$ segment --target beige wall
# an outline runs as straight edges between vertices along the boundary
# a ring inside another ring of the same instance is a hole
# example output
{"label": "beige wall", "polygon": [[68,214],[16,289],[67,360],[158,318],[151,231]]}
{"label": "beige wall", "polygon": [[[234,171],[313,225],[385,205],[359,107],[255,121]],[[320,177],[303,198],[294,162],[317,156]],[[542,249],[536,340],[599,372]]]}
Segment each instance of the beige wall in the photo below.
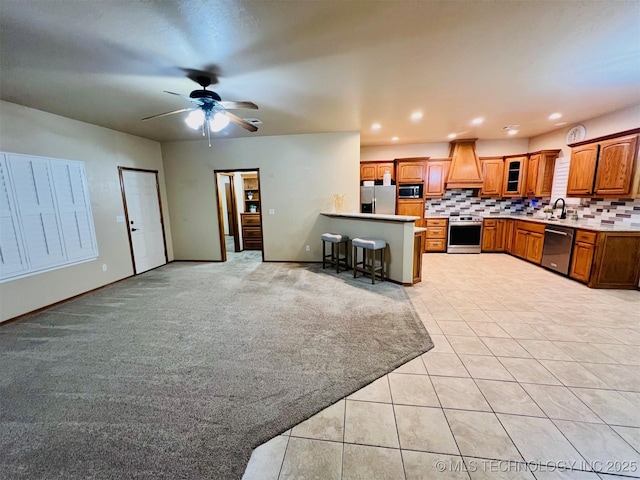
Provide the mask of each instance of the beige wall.
{"label": "beige wall", "polygon": [[[344,211],[358,211],[359,193],[359,134],[355,132],[344,133],[295,135],[216,140],[210,149],[205,141],[170,142],[162,144],[169,208],[173,231],[173,242],[176,260],[221,260],[220,250],[214,170],[235,169],[259,169],[265,261],[320,261],[322,222],[318,219],[321,211],[333,211],[332,194],[346,194]],[[305,245],[310,245],[310,252],[305,252]],[[275,210],[273,215],[269,215],[269,209]]]}
{"label": "beige wall", "polygon": [[[390,160],[398,158],[423,157],[427,156],[433,158],[445,158],[449,156],[450,146],[449,142],[442,142],[438,143],[413,144],[384,146],[364,146],[360,148],[361,156],[361,160]],[[498,156],[524,153],[528,153],[528,139],[501,139],[499,140],[479,140],[476,144],[476,149],[478,156]]]}
{"label": "beige wall", "polygon": [[[126,224],[116,222],[116,216],[124,214],[117,167],[122,166],[158,170],[160,182],[169,260],[173,259],[173,255],[160,145],[156,142],[6,102],[0,102],[0,151],[84,161],[86,171],[100,257],[97,260],[19,279],[0,284],[0,322],[132,275],[133,271]],[[107,272],[102,271],[101,264],[107,264]]]}
{"label": "beige wall", "polygon": [[640,128],[640,104],[624,109],[623,109],[591,119],[568,125],[562,128],[539,136],[533,137],[529,140],[529,151],[534,151],[544,149],[562,149],[560,156],[568,157],[571,153],[571,149],[566,145],[566,136],[568,131],[578,123],[584,125],[586,129],[586,140],[608,135],[636,128]]}

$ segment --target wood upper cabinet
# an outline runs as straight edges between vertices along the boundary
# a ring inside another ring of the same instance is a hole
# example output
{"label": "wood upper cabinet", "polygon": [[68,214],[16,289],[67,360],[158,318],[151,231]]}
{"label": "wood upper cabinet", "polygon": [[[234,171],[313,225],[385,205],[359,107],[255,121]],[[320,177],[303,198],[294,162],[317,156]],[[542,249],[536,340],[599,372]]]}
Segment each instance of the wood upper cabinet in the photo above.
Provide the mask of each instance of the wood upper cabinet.
{"label": "wood upper cabinet", "polygon": [[360,181],[371,180],[383,180],[384,173],[388,171],[391,175],[391,179],[395,180],[394,162],[382,161],[369,161],[360,163]]}
{"label": "wood upper cabinet", "polygon": [[595,176],[595,172],[598,155],[599,146],[596,142],[572,149],[570,166],[569,170],[567,186],[567,196],[581,196],[593,194],[593,184]]}
{"label": "wood upper cabinet", "polygon": [[445,187],[448,171],[451,163],[450,159],[429,159],[425,165],[425,178],[424,198],[437,198],[444,197],[445,193]]}
{"label": "wood upper cabinet", "polygon": [[625,137],[602,142],[601,141],[596,174],[594,193],[597,195],[625,195],[630,193],[631,183],[637,151],[637,142],[638,134]]}
{"label": "wood upper cabinet", "polygon": [[638,145],[638,133],[611,138],[607,136],[601,140],[578,146],[572,149],[567,189],[567,195],[581,197],[593,195],[615,197],[635,195],[631,188],[634,181],[634,174],[638,169],[637,165]]}
{"label": "wood upper cabinet", "polygon": [[505,157],[503,183],[503,197],[523,196],[527,157],[523,155],[521,156]]}
{"label": "wood upper cabinet", "polygon": [[396,169],[397,174],[396,179],[398,184],[423,183],[425,178],[426,161],[428,157],[423,158],[399,159],[396,160],[397,171]]}
{"label": "wood upper cabinet", "polygon": [[481,157],[480,159],[484,184],[480,191],[480,196],[485,197],[501,197],[502,195],[504,171],[504,157]]}
{"label": "wood upper cabinet", "polygon": [[417,216],[422,219],[424,216],[425,203],[424,200],[416,199],[409,199],[407,200],[397,200],[397,215]]}
{"label": "wood upper cabinet", "polygon": [[539,197],[551,195],[555,165],[556,160],[561,150],[543,150],[543,151],[532,153],[529,158],[527,169],[525,192],[526,196],[534,196]]}

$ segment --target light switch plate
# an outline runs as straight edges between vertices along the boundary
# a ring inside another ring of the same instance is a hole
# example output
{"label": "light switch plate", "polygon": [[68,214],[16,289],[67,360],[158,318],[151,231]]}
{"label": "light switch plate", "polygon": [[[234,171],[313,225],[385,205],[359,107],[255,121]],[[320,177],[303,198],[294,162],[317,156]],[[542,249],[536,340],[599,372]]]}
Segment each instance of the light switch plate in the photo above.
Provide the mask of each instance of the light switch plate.
{"label": "light switch plate", "polygon": [[270,214],[268,215],[274,215],[275,213],[275,209],[269,209],[268,213]]}
{"label": "light switch plate", "polygon": [[123,215],[117,215],[116,218],[116,222],[119,223],[124,223],[125,221],[125,216]]}

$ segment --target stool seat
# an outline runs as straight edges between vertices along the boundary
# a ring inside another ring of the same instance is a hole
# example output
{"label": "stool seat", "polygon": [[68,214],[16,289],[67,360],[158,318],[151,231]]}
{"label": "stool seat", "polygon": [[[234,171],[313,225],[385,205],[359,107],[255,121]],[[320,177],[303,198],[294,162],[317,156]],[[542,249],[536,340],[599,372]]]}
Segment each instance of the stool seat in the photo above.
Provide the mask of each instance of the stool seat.
{"label": "stool seat", "polygon": [[357,247],[364,248],[371,250],[377,250],[386,247],[386,240],[364,237],[357,237],[352,240],[352,245]]}
{"label": "stool seat", "polygon": [[331,233],[323,233],[320,238],[324,241],[333,243],[348,242],[350,238],[346,235],[337,234]]}

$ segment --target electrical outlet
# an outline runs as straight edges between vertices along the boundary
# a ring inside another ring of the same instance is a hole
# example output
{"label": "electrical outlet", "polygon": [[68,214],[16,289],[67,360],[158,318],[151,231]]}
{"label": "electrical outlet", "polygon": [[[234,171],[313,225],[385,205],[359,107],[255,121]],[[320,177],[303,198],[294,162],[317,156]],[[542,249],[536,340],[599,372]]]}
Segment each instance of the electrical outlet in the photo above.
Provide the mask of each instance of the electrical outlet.
{"label": "electrical outlet", "polygon": [[120,223],[124,223],[125,221],[125,216],[123,215],[117,215],[116,218],[116,222]]}
{"label": "electrical outlet", "polygon": [[308,253],[310,250],[310,245],[306,245],[305,251],[306,250]]}
{"label": "electrical outlet", "polygon": [[107,271],[107,264],[102,264],[102,271],[105,272]]}

